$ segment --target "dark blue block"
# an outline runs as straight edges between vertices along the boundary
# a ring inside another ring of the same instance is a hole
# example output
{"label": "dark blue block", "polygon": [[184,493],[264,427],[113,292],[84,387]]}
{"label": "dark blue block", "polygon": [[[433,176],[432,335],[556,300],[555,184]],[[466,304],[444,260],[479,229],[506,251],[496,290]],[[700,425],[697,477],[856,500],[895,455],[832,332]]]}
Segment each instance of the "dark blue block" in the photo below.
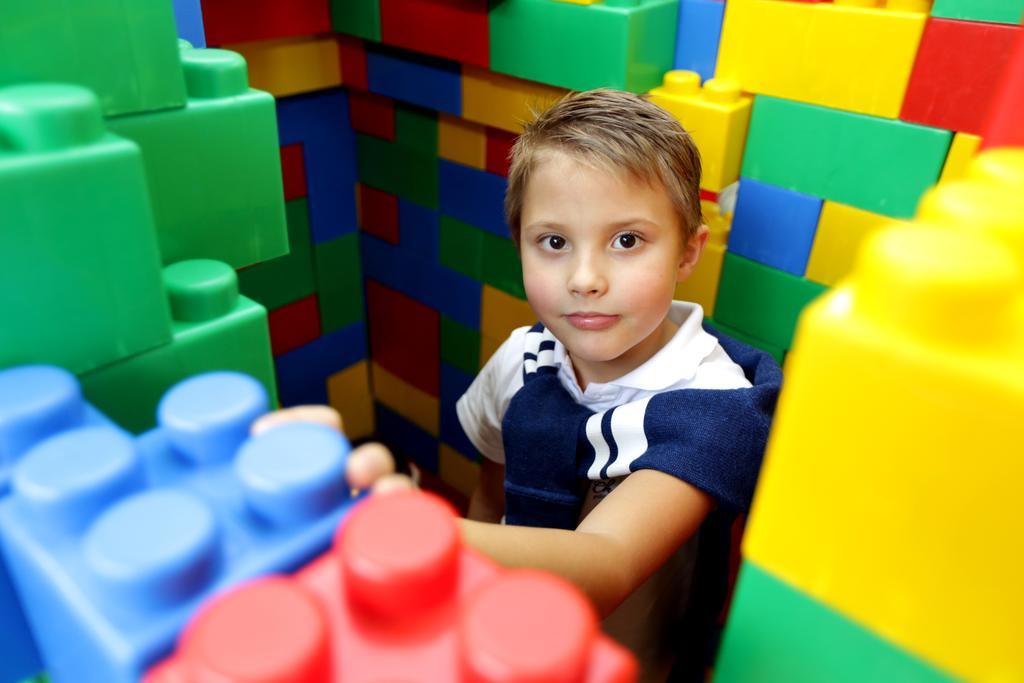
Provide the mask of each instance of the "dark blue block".
{"label": "dark blue block", "polygon": [[680,6],[674,68],[699,72],[703,81],[714,77],[723,22],[725,3],[721,0],[681,0]]}
{"label": "dark blue block", "polygon": [[399,211],[400,249],[409,251],[417,255],[423,260],[433,263],[439,261],[439,212],[419,205],[403,198],[399,198]]}
{"label": "dark blue block", "polygon": [[439,470],[439,441],[430,434],[402,416],[376,401],[375,403],[376,433],[378,439],[390,448],[393,452],[411,460],[424,469],[433,474],[437,474]]}
{"label": "dark blue block", "polygon": [[280,145],[303,143],[303,148],[311,234],[314,243],[326,242],[358,229],[354,188],[357,181],[355,135],[350,123],[347,96],[343,90],[336,89],[278,99],[277,106]]}
{"label": "dark blue block", "polygon": [[442,440],[471,460],[478,460],[477,451],[464,432],[458,419],[455,407],[457,401],[464,394],[471,384],[474,378],[459,369],[442,362],[440,369],[440,435]]}
{"label": "dark blue block", "polygon": [[728,243],[728,251],[800,277],[804,275],[823,203],[823,199],[746,178],[741,178],[738,193],[738,198]]}
{"label": "dark blue block", "polygon": [[328,403],[327,381],[330,376],[368,357],[365,325],[362,320],[321,337],[276,358],[276,367],[279,398],[282,406]]}
{"label": "dark blue block", "polygon": [[173,0],[173,6],[177,31],[179,36],[190,42],[195,48],[205,48],[206,44],[201,5],[200,0]]}
{"label": "dark blue block", "polygon": [[461,68],[459,64],[451,61],[367,43],[366,47],[369,88],[373,92],[409,103],[459,116],[462,112],[462,91]]}
{"label": "dark blue block", "polygon": [[442,213],[511,240],[511,234],[505,222],[503,204],[508,178],[452,162],[444,159],[439,159],[440,208]]}

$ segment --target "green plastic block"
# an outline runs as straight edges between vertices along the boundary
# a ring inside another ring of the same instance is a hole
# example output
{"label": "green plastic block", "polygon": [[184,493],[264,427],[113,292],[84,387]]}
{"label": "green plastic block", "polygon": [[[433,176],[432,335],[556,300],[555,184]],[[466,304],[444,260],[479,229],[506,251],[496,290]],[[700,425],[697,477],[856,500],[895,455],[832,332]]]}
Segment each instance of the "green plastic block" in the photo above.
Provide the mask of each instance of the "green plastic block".
{"label": "green plastic block", "polygon": [[714,683],[821,683],[861,683],[865,681],[898,681],[902,683],[930,683],[951,681],[955,679],[812,598],[800,592],[748,561],[743,562],[722,645],[715,668]]}
{"label": "green plastic block", "polygon": [[370,136],[357,134],[357,163],[360,182],[402,197],[429,208],[438,208],[439,183],[438,176],[438,159],[436,155],[425,154],[409,147]]}
{"label": "green plastic block", "polygon": [[935,0],[931,13],[932,16],[954,19],[1003,23],[1010,24],[1020,24],[1024,18],[1024,0]]}
{"label": "green plastic block", "polygon": [[765,96],[756,96],[741,173],[746,177],[898,218],[912,218],[920,196],[938,181],[951,141],[952,132],[929,127]]}
{"label": "green plastic block", "polygon": [[331,0],[332,25],[335,31],[355,35],[365,39],[379,42],[381,38],[381,25],[379,0]]}
{"label": "green plastic block", "polygon": [[484,232],[468,224],[442,214],[440,218],[439,243],[439,262],[444,266],[461,273],[478,281],[483,281],[484,259]]}
{"label": "green plastic block", "polygon": [[760,339],[728,325],[712,317],[706,318],[709,324],[719,331],[732,338],[767,352],[781,365],[784,363],[786,350],[780,347]]}
{"label": "green plastic block", "polygon": [[401,103],[396,103],[395,112],[395,133],[396,143],[433,157],[438,157],[439,141],[439,133],[437,112]]}
{"label": "green plastic block", "polygon": [[605,0],[589,6],[551,0],[503,0],[492,7],[490,14],[490,67],[493,71],[576,90],[609,87],[642,93],[660,85],[665,72],[673,68],[679,0]]}
{"label": "green plastic block", "polygon": [[336,239],[315,245],[314,250],[316,286],[318,296],[322,333],[326,334],[365,318],[358,232],[352,232]]}
{"label": "green plastic block", "polygon": [[238,274],[241,292],[264,306],[270,311],[313,294],[316,288],[314,274],[307,199],[302,198],[286,202],[287,227],[290,250],[287,255],[241,270]]}
{"label": "green plastic block", "polygon": [[828,289],[824,286],[733,254],[726,251],[715,308],[715,320],[752,338],[761,340],[773,348],[787,350],[791,347],[793,334],[799,314],[808,303]]}
{"label": "green plastic block", "polygon": [[480,332],[470,327],[464,325],[442,314],[440,320],[440,349],[441,361],[459,369],[471,376],[475,376],[479,370]]}
{"label": "green plastic block", "polygon": [[489,232],[483,232],[484,241],[483,258],[483,282],[521,299],[526,298],[519,255],[514,243],[510,240]]}
{"label": "green plastic block", "polygon": [[164,268],[164,277],[174,317],[174,338],[172,343],[80,376],[85,396],[116,422],[130,431],[139,433],[155,426],[156,408],[163,393],[175,383],[198,373],[217,370],[230,370],[248,373],[263,383],[274,406],[277,401],[266,309],[239,294],[236,273],[225,263],[209,260],[192,260],[178,263]]}
{"label": "green plastic block", "polygon": [[98,96],[104,115],[110,116],[184,106],[186,97],[172,3],[162,0],[3,0],[0,4],[0,85],[45,81],[79,84],[94,91]]}
{"label": "green plastic block", "polygon": [[78,374],[171,341],[171,326],[141,156],[135,144],[106,132],[95,94],[78,86],[38,84],[0,88],[0,316],[4,330],[0,337],[0,367],[28,363],[53,363]]}

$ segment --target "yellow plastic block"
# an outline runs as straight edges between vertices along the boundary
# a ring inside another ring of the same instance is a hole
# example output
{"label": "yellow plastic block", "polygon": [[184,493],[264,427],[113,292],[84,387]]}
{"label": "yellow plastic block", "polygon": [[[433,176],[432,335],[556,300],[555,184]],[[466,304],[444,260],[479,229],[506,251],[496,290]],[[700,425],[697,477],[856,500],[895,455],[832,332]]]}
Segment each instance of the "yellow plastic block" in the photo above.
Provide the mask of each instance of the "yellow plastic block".
{"label": "yellow plastic block", "polygon": [[448,114],[440,113],[438,125],[439,141],[439,157],[481,170],[486,170],[486,138],[485,127]]}
{"label": "yellow plastic block", "polygon": [[741,93],[736,83],[712,78],[701,87],[700,76],[695,72],[678,70],[669,72],[664,76],[663,85],[650,91],[650,99],[673,115],[691,135],[700,151],[703,169],[701,187],[716,192],[739,180],[740,168],[750,120],[753,98]]}
{"label": "yellow plastic block", "polygon": [[412,422],[435,437],[439,437],[439,402],[437,398],[409,384],[386,370],[376,363],[371,363],[371,378],[374,397],[383,404]]}
{"label": "yellow plastic block", "polygon": [[898,116],[927,16],[930,3],[924,0],[837,0],[833,3],[813,3],[772,0],[730,0],[726,6],[721,44],[715,77],[737,82],[744,91],[769,95],[856,112],[894,118]]}
{"label": "yellow plastic block", "polygon": [[348,438],[352,440],[369,437],[374,431],[374,413],[369,381],[369,367],[367,361],[360,361],[329,377],[327,381],[328,402],[341,414],[343,422],[343,430]]}
{"label": "yellow plastic block", "polygon": [[479,479],[479,464],[470,460],[454,449],[442,442],[439,447],[439,471],[442,481],[451,486],[466,496],[471,496]]}
{"label": "yellow plastic block", "polygon": [[744,545],[746,558],[895,644],[965,680],[1024,681],[1024,658],[1020,646],[1024,601],[1024,536],[1021,532],[1020,489],[1024,467],[1024,268],[1003,244],[969,229],[953,229],[920,223],[883,229],[866,241],[850,279],[806,308],[800,321]]}
{"label": "yellow plastic block", "polygon": [[260,42],[234,44],[226,48],[242,54],[248,63],[250,85],[254,88],[267,91],[277,97],[334,87],[342,84],[338,46],[334,37],[299,37]]}
{"label": "yellow plastic block", "polygon": [[892,218],[847,205],[826,200],[823,206],[810,255],[805,275],[807,279],[832,287],[852,270],[857,251],[865,239],[882,227],[892,222]]}
{"label": "yellow plastic block", "polygon": [[495,288],[485,284],[482,288],[481,305],[481,318],[480,331],[482,336],[487,336],[504,341],[513,329],[526,325],[532,325],[537,322],[537,318],[527,302]]}
{"label": "yellow plastic block", "polygon": [[495,127],[518,134],[522,132],[523,124],[533,120],[536,114],[545,110],[564,94],[566,90],[530,81],[497,74],[480,68],[464,65],[462,77],[463,93],[463,117],[474,122]]}
{"label": "yellow plastic block", "polygon": [[982,180],[1004,186],[1009,190],[1019,193],[1021,187],[1024,187],[1024,148],[1007,148],[988,149],[982,154],[975,157],[968,166],[967,176],[972,179]]}
{"label": "yellow plastic block", "polygon": [[497,338],[481,334],[480,351],[479,357],[480,359],[480,368],[482,368],[507,337]]}
{"label": "yellow plastic block", "polygon": [[968,165],[977,152],[981,141],[979,136],[963,132],[958,132],[954,135],[939,181],[941,183],[959,179],[964,176]]}
{"label": "yellow plastic block", "polygon": [[701,202],[705,220],[710,230],[709,236],[703,253],[697,265],[689,278],[676,286],[675,299],[698,303],[703,307],[705,315],[709,317],[713,315],[723,261],[731,225],[731,215],[722,215],[716,203],[705,200]]}

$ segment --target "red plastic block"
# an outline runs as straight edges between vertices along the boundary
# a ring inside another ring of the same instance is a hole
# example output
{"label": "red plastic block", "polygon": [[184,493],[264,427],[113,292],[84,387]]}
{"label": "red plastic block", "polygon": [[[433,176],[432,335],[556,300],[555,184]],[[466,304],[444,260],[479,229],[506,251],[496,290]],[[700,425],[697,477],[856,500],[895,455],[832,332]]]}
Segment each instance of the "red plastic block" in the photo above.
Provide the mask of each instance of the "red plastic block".
{"label": "red plastic block", "polygon": [[700,191],[700,198],[703,202],[704,200],[711,201],[717,203],[719,194],[710,190],[706,190],[702,188]]}
{"label": "red plastic block", "polygon": [[352,129],[358,132],[394,142],[395,138],[395,109],[394,102],[391,98],[371,93],[349,92],[349,106]]}
{"label": "red plastic block", "polygon": [[901,120],[957,131],[980,134],[992,99],[998,87],[1014,42],[1024,29],[1020,26],[955,20],[929,17],[925,28],[900,114]]}
{"label": "red plastic block", "polygon": [[271,576],[219,596],[205,606],[183,633],[176,654],[149,672],[144,683],[197,683],[201,681],[231,681],[235,683],[361,683],[422,680],[482,683],[627,683],[637,679],[637,665],[631,654],[600,633],[594,609],[573,586],[551,575],[529,570],[504,571],[477,553],[462,547],[453,511],[443,500],[426,492],[408,491],[372,497],[354,510],[339,529],[333,550],[291,577]]}
{"label": "red plastic block", "polygon": [[353,36],[337,35],[336,39],[338,44],[340,65],[343,84],[351,88],[357,88],[365,91],[369,89],[367,59],[364,45],[362,40]]}
{"label": "red plastic block", "polygon": [[1018,31],[1014,52],[1006,69],[998,92],[992,99],[990,110],[983,133],[982,149],[1005,146],[1024,146],[1024,33]]}
{"label": "red plastic block", "polygon": [[278,0],[202,0],[203,23],[207,45],[213,46],[294,36],[332,32],[329,0],[289,0],[285,3]]}
{"label": "red plastic block", "polygon": [[509,156],[513,144],[518,136],[512,133],[492,127],[486,127],[486,148],[485,167],[488,172],[508,177],[510,161]]}
{"label": "red plastic block", "polygon": [[359,226],[365,232],[393,244],[399,244],[400,239],[399,226],[399,204],[397,196],[359,183]]}
{"label": "red plastic block", "polygon": [[485,68],[489,68],[489,32],[487,0],[380,0],[382,42],[388,44]]}
{"label": "red plastic block", "polygon": [[371,358],[385,369],[414,386],[435,397],[439,396],[440,359],[440,319],[438,311],[369,278],[366,283],[366,292]]}
{"label": "red plastic block", "polygon": [[281,147],[280,152],[285,201],[307,196],[307,192],[302,142]]}
{"label": "red plastic block", "polygon": [[270,311],[268,317],[272,355],[276,357],[317,339],[321,333],[321,324],[317,296],[312,295]]}

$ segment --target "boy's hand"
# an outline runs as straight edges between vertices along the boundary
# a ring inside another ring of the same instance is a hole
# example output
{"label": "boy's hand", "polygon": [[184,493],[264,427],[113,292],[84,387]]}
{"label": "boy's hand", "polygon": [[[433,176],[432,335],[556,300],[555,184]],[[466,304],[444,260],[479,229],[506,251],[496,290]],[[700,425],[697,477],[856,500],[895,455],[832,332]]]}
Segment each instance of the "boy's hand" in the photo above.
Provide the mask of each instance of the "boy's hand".
{"label": "boy's hand", "polygon": [[[346,478],[350,486],[357,489],[372,488],[374,493],[378,493],[415,487],[413,480],[406,475],[396,474],[394,457],[386,447],[378,443],[369,443],[356,448],[350,453],[346,470]],[[293,422],[310,422],[322,424],[342,432],[343,422],[341,416],[333,407],[310,405],[290,408],[269,413],[257,419],[250,428],[251,434],[255,435],[281,425]]]}

